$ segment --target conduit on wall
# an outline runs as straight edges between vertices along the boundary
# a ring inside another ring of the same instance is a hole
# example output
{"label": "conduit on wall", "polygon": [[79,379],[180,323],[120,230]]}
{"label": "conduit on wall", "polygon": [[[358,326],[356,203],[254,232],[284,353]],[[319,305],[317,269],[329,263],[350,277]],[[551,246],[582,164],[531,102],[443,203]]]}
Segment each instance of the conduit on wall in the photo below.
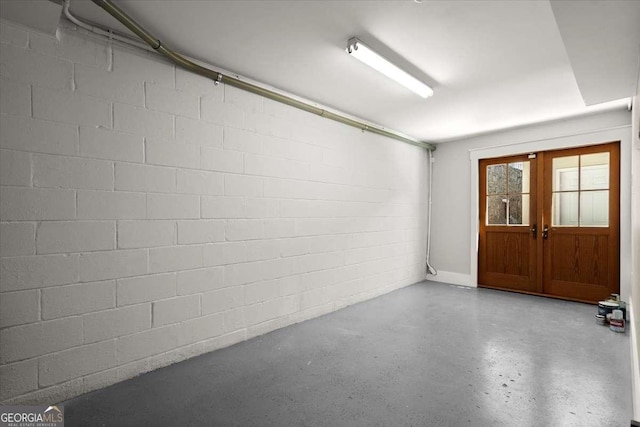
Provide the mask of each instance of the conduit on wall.
{"label": "conduit on wall", "polygon": [[[211,79],[215,82],[226,84],[311,113],[366,131],[404,142],[430,150],[435,150],[435,145],[405,136],[398,133],[365,123],[350,118],[315,106],[310,104],[271,90],[221,73],[197,64],[181,54],[163,45],[160,40],[151,34],[117,6],[109,0],[91,0],[119,21],[157,52],[164,56],[177,65],[190,71]],[[122,41],[128,37],[120,35],[109,29],[104,35],[115,35]],[[68,0],[65,3],[65,13],[69,18]],[[74,17],[71,17],[71,21],[78,20]],[[80,21],[85,26],[91,26]]]}

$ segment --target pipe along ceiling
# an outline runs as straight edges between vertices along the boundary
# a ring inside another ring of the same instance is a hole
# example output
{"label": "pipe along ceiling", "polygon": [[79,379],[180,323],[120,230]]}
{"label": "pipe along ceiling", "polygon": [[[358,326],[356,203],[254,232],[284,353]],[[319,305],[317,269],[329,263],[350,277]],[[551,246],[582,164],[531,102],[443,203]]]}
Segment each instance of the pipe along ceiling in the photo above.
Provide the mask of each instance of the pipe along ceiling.
{"label": "pipe along ceiling", "polygon": [[321,108],[260,86],[229,76],[197,64],[181,54],[163,45],[160,40],[151,34],[121,9],[109,0],[91,0],[115,18],[157,52],[164,56],[177,65],[185,69],[208,78],[217,83],[223,83],[273,100],[356,128],[397,140],[432,151],[436,149],[435,145],[402,135],[396,132],[362,122]]}

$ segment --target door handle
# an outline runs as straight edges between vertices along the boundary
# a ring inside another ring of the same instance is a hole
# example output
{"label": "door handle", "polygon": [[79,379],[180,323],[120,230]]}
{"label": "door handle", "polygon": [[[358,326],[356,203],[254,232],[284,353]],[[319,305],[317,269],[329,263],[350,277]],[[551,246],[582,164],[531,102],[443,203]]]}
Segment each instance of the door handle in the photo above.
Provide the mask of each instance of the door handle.
{"label": "door handle", "polygon": [[533,224],[531,228],[530,227],[531,234],[532,232],[532,236],[535,240],[537,237],[537,224]]}
{"label": "door handle", "polygon": [[548,225],[545,225],[543,229],[543,237],[544,239],[548,239],[548,235],[549,229]]}

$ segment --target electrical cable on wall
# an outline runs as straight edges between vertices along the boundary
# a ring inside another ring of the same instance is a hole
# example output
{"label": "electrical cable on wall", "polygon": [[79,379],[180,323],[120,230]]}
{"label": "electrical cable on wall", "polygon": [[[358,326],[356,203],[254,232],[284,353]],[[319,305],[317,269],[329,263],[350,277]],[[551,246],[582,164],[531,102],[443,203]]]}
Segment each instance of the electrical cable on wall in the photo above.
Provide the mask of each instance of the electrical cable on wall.
{"label": "electrical cable on wall", "polygon": [[429,171],[428,196],[427,224],[427,242],[426,263],[427,273],[434,276],[437,275],[437,271],[430,263],[431,234],[431,227],[432,205],[432,192],[433,170],[433,166],[435,159],[433,158],[433,154],[431,150],[427,150],[428,155]]}

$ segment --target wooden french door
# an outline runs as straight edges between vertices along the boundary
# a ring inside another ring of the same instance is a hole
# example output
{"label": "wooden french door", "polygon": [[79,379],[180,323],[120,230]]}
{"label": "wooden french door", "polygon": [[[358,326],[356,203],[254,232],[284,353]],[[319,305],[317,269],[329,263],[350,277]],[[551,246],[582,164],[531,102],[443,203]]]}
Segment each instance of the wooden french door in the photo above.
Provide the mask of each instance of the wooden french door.
{"label": "wooden french door", "polygon": [[480,160],[480,210],[478,280],[480,286],[543,295],[588,302],[598,301],[619,290],[619,142],[599,145],[500,158]]}

